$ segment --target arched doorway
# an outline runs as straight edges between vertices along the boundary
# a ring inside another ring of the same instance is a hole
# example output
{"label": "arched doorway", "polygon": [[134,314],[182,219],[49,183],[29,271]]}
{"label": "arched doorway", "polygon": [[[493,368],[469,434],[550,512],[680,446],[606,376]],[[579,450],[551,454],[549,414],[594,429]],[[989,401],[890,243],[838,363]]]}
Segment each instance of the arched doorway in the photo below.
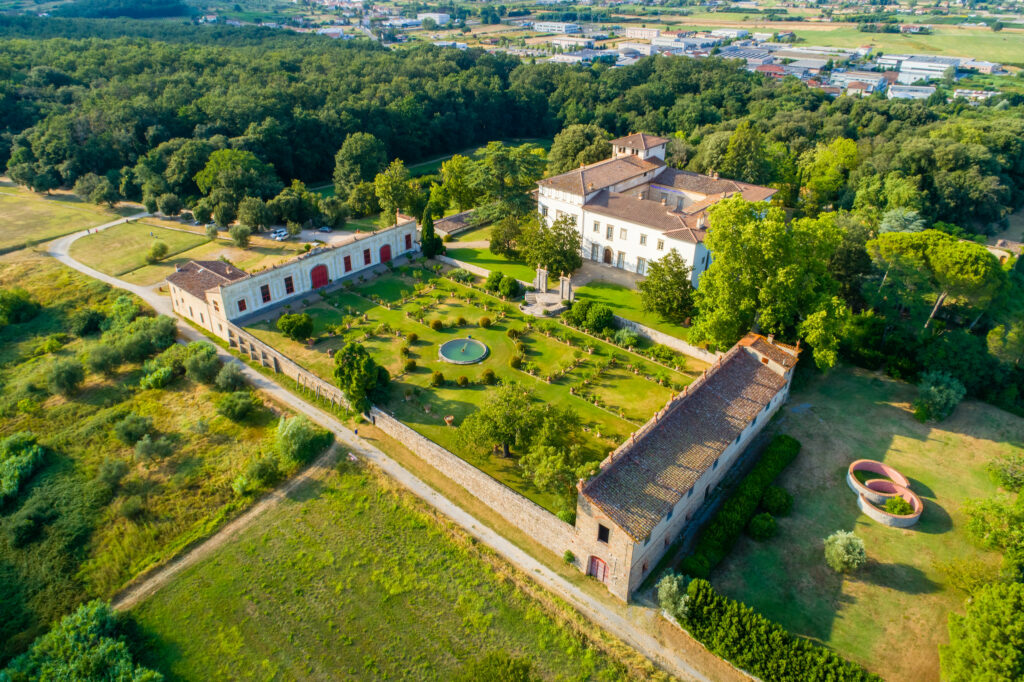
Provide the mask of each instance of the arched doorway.
{"label": "arched doorway", "polygon": [[604,250],[603,259],[604,264],[612,264],[613,257],[613,253],[610,248],[606,247]]}
{"label": "arched doorway", "polygon": [[380,249],[380,262],[383,263],[390,261],[392,257],[391,253],[391,249],[390,245],[383,245]]}
{"label": "arched doorway", "polygon": [[603,560],[595,556],[590,556],[588,567],[587,574],[596,578],[603,583],[606,581],[607,571],[607,565]]}
{"label": "arched doorway", "polygon": [[313,289],[317,289],[326,286],[329,282],[328,270],[326,265],[321,264],[314,267],[311,272],[311,285]]}

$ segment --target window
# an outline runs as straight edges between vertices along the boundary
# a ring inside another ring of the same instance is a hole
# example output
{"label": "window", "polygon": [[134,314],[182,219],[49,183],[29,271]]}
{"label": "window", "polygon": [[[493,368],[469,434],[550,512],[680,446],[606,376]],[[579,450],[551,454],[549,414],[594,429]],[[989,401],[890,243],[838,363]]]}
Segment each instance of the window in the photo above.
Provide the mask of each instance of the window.
{"label": "window", "polygon": [[540,204],[540,210],[541,214],[543,217],[547,217],[548,213],[548,208],[545,204]]}
{"label": "window", "polygon": [[404,239],[405,245],[405,249],[407,250],[411,250],[412,248],[412,235],[410,234],[406,234]]}
{"label": "window", "polygon": [[647,244],[647,235],[645,234],[641,234],[639,240],[640,245],[642,245],[642,246]]}
{"label": "window", "polygon": [[646,259],[642,258],[638,258],[636,270],[637,274],[641,275],[645,275],[646,263]]}
{"label": "window", "polygon": [[350,255],[344,255],[344,272],[349,272],[352,270],[351,257]]}
{"label": "window", "polygon": [[600,232],[600,224],[598,221],[594,221],[592,230],[595,234]]}
{"label": "window", "polygon": [[203,313],[199,313],[201,314],[199,315],[201,324],[205,324],[205,321]]}
{"label": "window", "polygon": [[674,508],[670,508],[670,509],[666,517],[666,520],[670,520],[672,517],[674,512]]}
{"label": "window", "polygon": [[290,276],[284,278],[284,285],[286,294],[290,294],[294,293],[294,287],[293,278]]}
{"label": "window", "polygon": [[597,243],[592,244],[591,257],[592,260],[597,261],[600,259],[600,247]]}
{"label": "window", "polygon": [[762,364],[768,365],[769,364],[769,360],[765,357],[762,357],[761,360]]}
{"label": "window", "polygon": [[213,307],[215,311],[220,312],[219,303],[215,298],[212,302]]}
{"label": "window", "polygon": [[610,529],[601,524],[599,524],[598,527],[598,538],[597,538],[599,542],[608,543],[609,541],[610,533]]}
{"label": "window", "polygon": [[193,318],[194,320],[194,314],[193,310],[191,306],[188,307],[189,312],[189,316]]}
{"label": "window", "polygon": [[657,241],[657,245],[656,247],[659,251],[664,249],[664,242],[663,240],[659,240]]}
{"label": "window", "polygon": [[239,312],[243,312],[247,310],[247,305],[245,299],[239,299],[237,303],[237,305]]}
{"label": "window", "polygon": [[372,261],[371,250],[369,249],[364,249],[363,254],[364,261],[364,265],[370,265]]}
{"label": "window", "polygon": [[271,299],[271,295],[269,285],[262,285],[260,288],[261,299],[263,303],[268,303]]}
{"label": "window", "polygon": [[645,537],[644,542],[644,546],[647,546],[649,543],[650,539],[650,535],[649,535]]}
{"label": "window", "polygon": [[606,227],[606,238],[610,240],[614,239],[614,227],[610,225],[609,225],[607,226]]}
{"label": "window", "polygon": [[619,238],[623,240],[627,239],[627,232],[626,228],[620,228],[619,234]]}
{"label": "window", "polygon": [[617,260],[616,267],[623,269],[625,266],[625,252],[619,252],[617,256]]}

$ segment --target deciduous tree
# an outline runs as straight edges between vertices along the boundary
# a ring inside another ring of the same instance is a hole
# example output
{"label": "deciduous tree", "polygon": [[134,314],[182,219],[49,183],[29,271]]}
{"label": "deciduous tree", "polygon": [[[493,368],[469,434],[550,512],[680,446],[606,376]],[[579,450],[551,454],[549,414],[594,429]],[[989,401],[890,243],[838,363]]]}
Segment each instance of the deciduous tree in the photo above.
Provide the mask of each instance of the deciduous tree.
{"label": "deciduous tree", "polygon": [[519,255],[531,266],[540,265],[553,274],[569,274],[582,267],[582,237],[574,216],[565,215],[553,221],[550,226],[534,212],[524,220],[520,233],[516,239]]}
{"label": "deciduous tree", "polygon": [[401,159],[396,159],[383,171],[376,176],[374,180],[375,192],[381,208],[381,224],[385,226],[396,225],[397,211],[407,203],[410,195],[410,174]]}
{"label": "deciduous tree", "polygon": [[644,311],[656,313],[667,320],[680,324],[693,315],[694,305],[694,291],[691,281],[692,269],[673,247],[666,255],[648,264],[646,278],[637,285]]}
{"label": "deciduous tree", "polygon": [[387,165],[387,155],[384,143],[370,133],[356,132],[347,136],[335,157],[335,166],[333,178],[337,197],[347,198],[353,189],[360,183],[372,181]]}
{"label": "deciduous tree", "polygon": [[611,135],[595,124],[574,124],[565,128],[555,136],[548,154],[547,175],[556,175],[608,158],[612,151],[609,142]]}
{"label": "deciduous tree", "polygon": [[337,383],[354,409],[364,411],[370,408],[369,396],[370,392],[377,387],[379,374],[377,365],[364,346],[349,341],[344,347],[335,353],[335,366],[334,375]]}

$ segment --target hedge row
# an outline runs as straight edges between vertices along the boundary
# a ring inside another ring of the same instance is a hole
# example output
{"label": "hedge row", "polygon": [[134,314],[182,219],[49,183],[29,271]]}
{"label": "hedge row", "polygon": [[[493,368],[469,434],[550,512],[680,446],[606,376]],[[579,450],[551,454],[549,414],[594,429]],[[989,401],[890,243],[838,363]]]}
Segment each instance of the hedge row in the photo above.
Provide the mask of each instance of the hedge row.
{"label": "hedge row", "polygon": [[[856,664],[846,660],[831,650],[792,634],[744,604],[718,594],[706,580],[694,579],[686,588],[686,597],[667,609],[692,635],[712,652],[760,679],[778,681],[832,680],[873,682],[881,679]],[[681,579],[675,575],[666,579]]]}
{"label": "hedge row", "polygon": [[696,577],[706,578],[714,567],[726,556],[755,513],[762,498],[774,479],[799,453],[801,446],[799,441],[789,435],[776,435],[766,449],[760,459],[740,484],[732,496],[725,502],[702,532],[693,552],[683,560],[680,566],[681,572]]}

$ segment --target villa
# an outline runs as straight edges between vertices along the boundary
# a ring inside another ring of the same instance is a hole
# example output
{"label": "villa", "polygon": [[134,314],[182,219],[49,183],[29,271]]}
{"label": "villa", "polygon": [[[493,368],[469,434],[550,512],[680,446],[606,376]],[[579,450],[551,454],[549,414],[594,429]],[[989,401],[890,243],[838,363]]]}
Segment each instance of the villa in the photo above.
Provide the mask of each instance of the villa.
{"label": "villa", "polygon": [[692,269],[692,283],[696,288],[701,275],[710,263],[710,253],[704,245],[708,208],[726,198],[739,194],[749,201],[768,201],[777,190],[747,183],[670,168],[664,163],[668,139],[640,133],[610,141],[614,154],[609,158],[538,182],[538,211],[549,223],[563,216],[572,216],[583,237],[583,258],[644,276],[648,264],[675,249]]}

